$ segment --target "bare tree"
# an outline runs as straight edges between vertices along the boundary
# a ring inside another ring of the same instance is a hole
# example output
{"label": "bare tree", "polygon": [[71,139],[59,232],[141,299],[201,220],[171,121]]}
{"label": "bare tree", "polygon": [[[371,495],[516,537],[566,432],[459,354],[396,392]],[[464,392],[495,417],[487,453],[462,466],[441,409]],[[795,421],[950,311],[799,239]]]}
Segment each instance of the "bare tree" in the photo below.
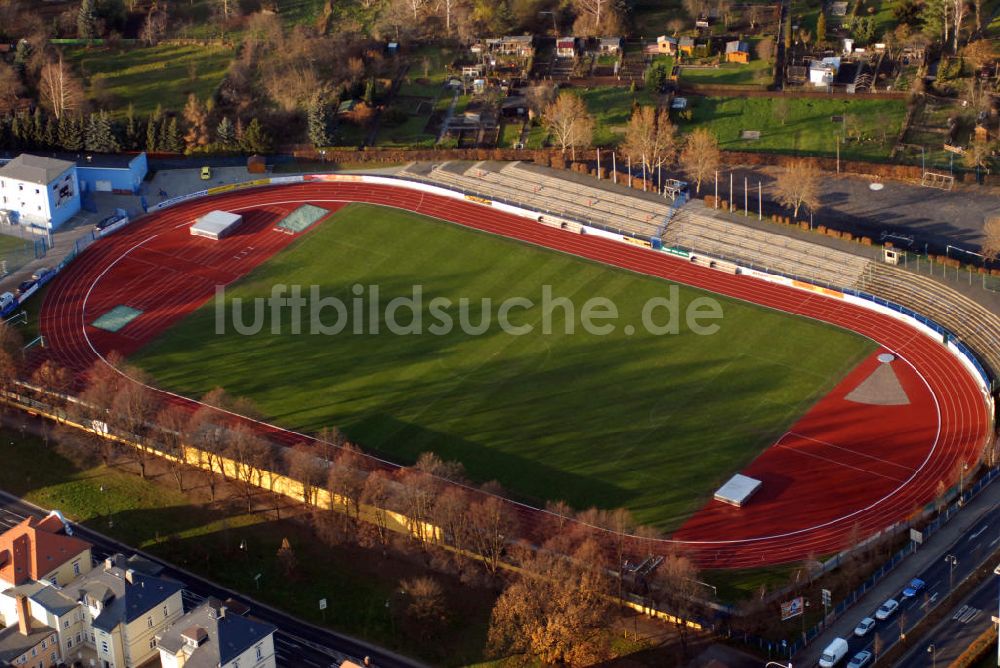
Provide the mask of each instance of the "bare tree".
{"label": "bare tree", "polygon": [[470,500],[468,495],[463,488],[452,485],[447,485],[435,500],[432,515],[433,521],[441,530],[441,539],[461,552],[470,549],[471,544],[469,513]]}
{"label": "bare tree", "polygon": [[149,45],[156,44],[163,36],[166,32],[168,23],[168,15],[165,4],[163,7],[154,2],[151,7],[143,23],[140,34],[140,39]]}
{"label": "bare tree", "polygon": [[255,433],[252,428],[244,424],[238,424],[228,432],[226,453],[234,464],[237,483],[246,501],[248,514],[253,512],[253,498],[256,492],[262,487],[264,472],[268,470],[273,461],[273,452],[271,446]]}
{"label": "bare tree", "polygon": [[716,137],[711,131],[703,128],[697,128],[689,135],[679,158],[682,169],[696,183],[696,193],[700,193],[700,187],[703,181],[714,173],[719,167],[721,155]]}
{"label": "bare tree", "polygon": [[24,91],[21,79],[14,67],[3,62],[0,62],[0,112],[6,113],[14,110],[18,99]]}
{"label": "bare tree", "polygon": [[652,588],[656,599],[677,618],[676,626],[685,652],[687,645],[687,620],[691,619],[699,607],[697,600],[701,593],[697,568],[688,558],[678,553],[668,554],[655,573]]}
{"label": "bare tree", "polygon": [[308,506],[316,505],[316,494],[318,489],[322,487],[327,475],[328,464],[317,455],[316,449],[302,443],[298,443],[284,450],[283,455],[289,476],[302,484],[304,503]]}
{"label": "bare tree", "polygon": [[184,475],[188,467],[185,455],[185,444],[189,436],[187,431],[190,424],[190,412],[182,406],[171,404],[160,410],[155,419],[155,423],[158,429],[157,438],[157,448],[167,456],[163,461],[171,475],[174,479],[179,492],[184,492]]}
{"label": "bare tree", "polygon": [[50,110],[57,119],[61,119],[65,114],[79,110],[82,106],[84,98],[84,93],[82,84],[65,63],[61,51],[56,60],[47,60],[41,68],[39,84],[39,92],[42,103]]}
{"label": "bare tree", "polygon": [[555,101],[546,107],[543,116],[544,125],[564,154],[567,149],[571,149],[574,160],[576,147],[582,148],[589,145],[592,139],[594,123],[582,99],[571,92],[560,92]]}
{"label": "bare tree", "polygon": [[405,606],[402,611],[404,624],[403,625],[408,634],[415,637],[434,638],[439,634],[447,620],[447,612],[448,608],[443,589],[439,582],[430,577],[421,576],[400,581],[400,590],[405,599]]}
{"label": "bare tree", "polygon": [[386,472],[382,470],[375,470],[365,478],[361,501],[371,507],[378,541],[384,552],[389,539],[388,514],[388,506],[393,496],[391,480]]}
{"label": "bare tree", "polygon": [[653,107],[637,107],[633,113],[626,131],[624,149],[625,153],[648,170],[651,174],[654,169],[672,162],[676,155],[676,129],[669,119],[669,113],[666,109],[654,110]]}
{"label": "bare tree", "polygon": [[411,536],[421,544],[434,540],[435,536],[428,534],[428,527],[433,521],[432,513],[435,501],[441,487],[441,482],[428,474],[418,469],[402,469],[397,479],[399,486],[399,500],[402,511],[410,523]]}
{"label": "bare tree", "polygon": [[[45,399],[54,409],[57,423],[61,423],[66,417],[67,394],[72,386],[73,380],[72,376],[68,370],[52,360],[47,359],[32,373],[32,382],[47,391]],[[7,351],[5,347],[0,346],[0,349]],[[2,328],[8,328],[4,324]]]}
{"label": "bare tree", "polygon": [[327,486],[331,495],[332,510],[336,510],[338,505],[344,513],[357,519],[360,511],[360,504],[365,492],[366,484],[366,479],[371,468],[368,460],[357,446],[348,443],[342,446],[329,470],[327,480]]}
{"label": "bare tree", "polygon": [[1000,259],[1000,216],[990,216],[985,220],[983,228],[983,235],[984,239],[982,247],[983,254],[987,259],[995,261]]}
{"label": "bare tree", "polygon": [[159,396],[147,386],[148,377],[138,368],[126,368],[126,377],[119,387],[112,402],[110,415],[113,424],[132,445],[125,450],[139,468],[140,476],[145,480],[147,463],[154,455],[150,434],[152,422],[159,406]]}
{"label": "bare tree", "polygon": [[205,106],[200,102],[195,94],[190,93],[182,115],[189,128],[184,138],[188,151],[205,146],[210,142],[208,124],[208,112]]}
{"label": "bare tree", "polygon": [[530,117],[533,118],[543,115],[547,107],[555,101],[558,92],[555,84],[550,81],[541,81],[527,88],[525,95]]}
{"label": "bare tree", "polygon": [[812,213],[818,209],[820,201],[820,172],[813,164],[807,161],[795,161],[777,176],[774,186],[777,201],[783,205],[793,209],[793,216],[797,217],[802,206],[807,207]]}
{"label": "bare tree", "polygon": [[964,48],[962,54],[966,61],[970,63],[977,70],[995,62],[998,57],[997,47],[993,40],[987,39],[979,39],[969,42]]}
{"label": "bare tree", "polygon": [[574,24],[574,34],[587,37],[618,34],[622,31],[622,23],[614,0],[573,0],[573,6],[579,17]]}
{"label": "bare tree", "polygon": [[612,613],[608,596],[610,585],[606,571],[601,563],[600,548],[594,541],[586,540],[567,557],[549,548],[526,554],[523,570],[498,599],[492,613],[488,637],[490,654],[497,657],[515,654],[547,664],[580,665],[595,665],[609,658],[609,635]]}
{"label": "bare tree", "polygon": [[515,536],[518,526],[517,518],[508,504],[498,497],[491,494],[471,504],[469,511],[469,519],[471,540],[476,552],[482,557],[485,568],[490,576],[496,577],[508,542]]}
{"label": "bare tree", "polygon": [[434,453],[430,452],[424,452],[419,457],[413,468],[440,479],[456,482],[462,482],[466,479],[464,467],[460,462],[450,461],[444,461]]}

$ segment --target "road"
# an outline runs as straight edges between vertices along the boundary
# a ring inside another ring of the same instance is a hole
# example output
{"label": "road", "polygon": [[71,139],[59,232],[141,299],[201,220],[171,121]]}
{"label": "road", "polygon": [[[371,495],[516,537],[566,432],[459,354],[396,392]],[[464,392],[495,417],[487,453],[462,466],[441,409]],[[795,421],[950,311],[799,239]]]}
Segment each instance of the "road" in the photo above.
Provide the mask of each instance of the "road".
{"label": "road", "polygon": [[[185,583],[184,601],[186,610],[190,610],[208,597],[215,597],[221,600],[231,598],[247,606],[250,616],[275,625],[279,629],[275,634],[275,647],[278,666],[290,668],[326,668],[339,665],[346,658],[360,664],[365,656],[371,657],[373,666],[380,668],[409,668],[423,665],[415,661],[375,647],[353,638],[317,627],[198,577],[191,573],[74,523],[72,527],[74,535],[94,545],[92,552],[95,560],[102,560],[114,553],[120,552],[128,555],[136,553],[164,567],[163,576]],[[0,492],[0,531],[5,531],[29,516],[44,517],[48,512],[4,492]]]}
{"label": "road", "polygon": [[992,616],[997,614],[998,598],[998,586],[996,577],[990,576],[968,596],[956,604],[949,615],[919,642],[898,664],[910,668],[933,668],[949,666],[980,635],[992,624]]}
{"label": "road", "polygon": [[[992,484],[967,503],[966,507],[913,554],[905,559],[899,566],[807,647],[792,658],[795,666],[815,666],[822,651],[834,637],[847,638],[850,648],[848,657],[864,649],[873,650],[876,634],[880,638],[882,654],[901,640],[901,632],[909,636],[901,641],[926,647],[925,639],[914,638],[911,631],[931,608],[978,568],[1000,547],[1000,484]],[[863,638],[854,637],[853,629],[862,618],[873,617],[876,610],[887,598],[895,598],[901,605],[890,619],[877,623],[876,627]],[[924,580],[927,586],[921,594],[911,599],[902,598],[901,591],[914,576]],[[909,663],[902,662],[898,665],[909,667]],[[997,586],[992,576],[989,581]],[[955,556],[953,565],[950,556]],[[956,621],[961,625],[961,616]]]}

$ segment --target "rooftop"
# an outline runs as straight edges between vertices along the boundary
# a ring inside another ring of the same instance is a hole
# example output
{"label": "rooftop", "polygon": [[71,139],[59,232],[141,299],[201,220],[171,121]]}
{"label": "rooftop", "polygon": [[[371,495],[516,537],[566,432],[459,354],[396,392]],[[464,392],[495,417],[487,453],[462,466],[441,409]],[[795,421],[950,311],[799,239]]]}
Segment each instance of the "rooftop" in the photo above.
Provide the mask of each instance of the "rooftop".
{"label": "rooftop", "polygon": [[56,634],[54,630],[37,623],[33,623],[27,635],[21,633],[16,624],[0,630],[0,665],[10,665],[12,661],[29,651],[43,640]]}
{"label": "rooftop", "polygon": [[164,651],[175,656],[182,653],[186,655],[185,668],[215,668],[220,665],[224,665],[276,631],[276,626],[230,613],[225,605],[216,599],[210,598],[185,615],[157,637],[157,644]]}
{"label": "rooftop", "polygon": [[0,177],[5,177],[36,184],[46,186],[57,178],[63,173],[74,166],[73,162],[28,154],[21,154],[0,168]]}
{"label": "rooftop", "polygon": [[109,632],[121,623],[130,623],[183,589],[182,583],[173,580],[151,576],[129,568],[124,568],[117,564],[126,563],[120,554],[107,560],[102,568],[96,568],[72,581],[64,589],[67,593],[76,592],[78,600],[84,601],[89,598],[92,603],[100,603],[100,611],[94,620],[94,627]]}
{"label": "rooftop", "polygon": [[90,544],[77,538],[65,535],[62,523],[54,515],[40,520],[31,516],[0,535],[0,581],[16,586],[45,576],[63,564],[73,559],[91,548]]}

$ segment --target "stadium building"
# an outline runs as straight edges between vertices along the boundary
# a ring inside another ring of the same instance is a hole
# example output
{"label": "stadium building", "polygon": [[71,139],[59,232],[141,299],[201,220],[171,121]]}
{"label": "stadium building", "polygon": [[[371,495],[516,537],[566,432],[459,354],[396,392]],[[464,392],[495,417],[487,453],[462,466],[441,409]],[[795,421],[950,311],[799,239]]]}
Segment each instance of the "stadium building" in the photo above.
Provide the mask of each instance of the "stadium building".
{"label": "stadium building", "polygon": [[72,162],[58,159],[22,154],[0,168],[0,212],[7,212],[0,219],[8,223],[28,224],[54,231],[82,209],[76,165]]}

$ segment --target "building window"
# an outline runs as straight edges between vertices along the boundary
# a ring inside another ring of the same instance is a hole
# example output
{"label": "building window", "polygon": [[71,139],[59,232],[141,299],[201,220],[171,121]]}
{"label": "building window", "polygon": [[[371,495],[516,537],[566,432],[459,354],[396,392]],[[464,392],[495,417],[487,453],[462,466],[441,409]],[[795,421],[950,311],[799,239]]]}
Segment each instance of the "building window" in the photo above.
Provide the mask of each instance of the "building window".
{"label": "building window", "polygon": [[165,620],[169,615],[168,610],[168,606],[165,605],[163,608],[163,613]]}
{"label": "building window", "polygon": [[78,645],[81,641],[81,634],[77,633],[76,636],[76,641]]}
{"label": "building window", "polygon": [[35,191],[36,194],[40,194],[40,190],[36,188]]}
{"label": "building window", "polygon": [[68,638],[67,641],[66,645],[68,649],[71,648],[72,648],[73,644],[72,638]]}
{"label": "building window", "polygon": [[68,619],[63,621],[63,628],[68,630],[70,622]]}
{"label": "building window", "polygon": [[263,658],[262,653],[262,649],[261,645],[257,645],[256,648],[256,658],[258,661],[262,659]]}
{"label": "building window", "polygon": [[74,564],[73,562],[73,569],[74,575],[80,575],[80,566],[79,562],[75,562]]}
{"label": "building window", "polygon": [[31,653],[32,657],[38,656],[37,655],[37,648],[32,648]]}
{"label": "building window", "polygon": [[149,628],[152,628],[153,626],[153,621],[151,616],[150,615],[147,619],[147,624]]}
{"label": "building window", "polygon": [[150,640],[149,644],[149,648],[152,649],[156,648],[156,639],[155,637]]}
{"label": "building window", "polygon": [[110,653],[109,652],[109,647],[107,641],[102,641],[101,644],[101,649],[104,654]]}

